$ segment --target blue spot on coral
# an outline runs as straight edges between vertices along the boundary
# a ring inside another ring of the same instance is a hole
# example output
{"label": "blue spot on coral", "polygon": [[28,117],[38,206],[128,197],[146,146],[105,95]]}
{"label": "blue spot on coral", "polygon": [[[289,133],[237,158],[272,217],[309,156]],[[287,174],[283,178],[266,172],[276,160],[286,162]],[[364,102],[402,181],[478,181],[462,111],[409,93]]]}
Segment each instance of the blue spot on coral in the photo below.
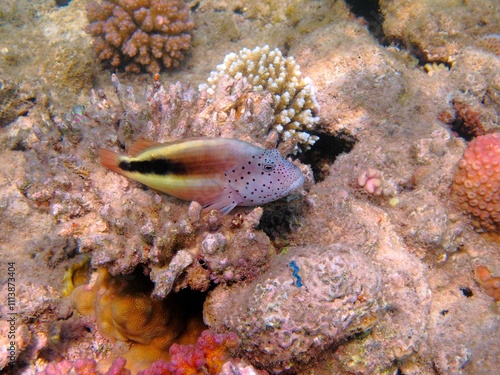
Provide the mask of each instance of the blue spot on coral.
{"label": "blue spot on coral", "polygon": [[289,264],[292,270],[292,275],[295,279],[295,284],[297,287],[301,287],[303,286],[301,277],[300,276],[298,273],[299,273],[300,269],[296,262],[295,261],[291,261]]}

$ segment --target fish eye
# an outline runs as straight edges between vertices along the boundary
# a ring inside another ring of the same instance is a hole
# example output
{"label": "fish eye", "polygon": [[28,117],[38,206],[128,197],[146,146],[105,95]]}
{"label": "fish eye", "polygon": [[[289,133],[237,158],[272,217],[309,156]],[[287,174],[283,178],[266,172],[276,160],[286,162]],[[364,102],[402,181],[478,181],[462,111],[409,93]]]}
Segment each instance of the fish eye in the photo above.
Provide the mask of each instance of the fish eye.
{"label": "fish eye", "polygon": [[272,171],[274,169],[274,165],[272,164],[264,164],[263,167],[264,170],[268,172]]}

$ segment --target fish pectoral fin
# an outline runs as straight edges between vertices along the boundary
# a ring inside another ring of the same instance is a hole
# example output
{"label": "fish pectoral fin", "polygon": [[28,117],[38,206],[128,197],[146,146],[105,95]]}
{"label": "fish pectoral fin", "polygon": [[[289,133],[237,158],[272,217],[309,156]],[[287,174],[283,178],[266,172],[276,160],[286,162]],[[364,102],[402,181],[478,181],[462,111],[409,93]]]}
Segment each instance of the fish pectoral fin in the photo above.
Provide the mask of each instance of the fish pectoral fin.
{"label": "fish pectoral fin", "polygon": [[161,143],[144,139],[139,139],[138,141],[133,144],[132,145],[129,150],[129,155],[132,157],[136,157],[146,150],[152,147],[161,145]]}
{"label": "fish pectoral fin", "polygon": [[232,188],[226,187],[220,195],[211,201],[206,203],[203,207],[204,210],[218,210],[221,214],[226,215],[239,204],[244,201],[241,196],[237,191],[230,189]]}

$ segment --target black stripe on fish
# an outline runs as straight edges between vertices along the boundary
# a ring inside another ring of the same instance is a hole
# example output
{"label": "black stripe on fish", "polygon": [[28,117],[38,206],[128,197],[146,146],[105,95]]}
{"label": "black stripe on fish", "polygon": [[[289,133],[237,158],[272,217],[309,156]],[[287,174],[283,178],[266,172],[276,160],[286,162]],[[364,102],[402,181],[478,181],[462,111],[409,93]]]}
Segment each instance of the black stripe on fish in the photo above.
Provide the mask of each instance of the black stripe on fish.
{"label": "black stripe on fish", "polygon": [[172,161],[168,159],[158,158],[160,159],[155,159],[140,161],[121,161],[118,166],[122,170],[130,172],[136,172],[144,174],[164,175],[168,175],[172,174],[177,175],[184,175],[189,173],[184,163]]}

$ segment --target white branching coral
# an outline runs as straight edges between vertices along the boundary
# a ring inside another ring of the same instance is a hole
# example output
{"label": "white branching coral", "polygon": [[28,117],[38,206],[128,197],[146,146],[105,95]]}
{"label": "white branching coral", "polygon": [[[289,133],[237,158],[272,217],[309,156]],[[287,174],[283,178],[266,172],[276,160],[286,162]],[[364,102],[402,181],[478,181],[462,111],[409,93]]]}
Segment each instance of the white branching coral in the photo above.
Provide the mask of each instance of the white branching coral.
{"label": "white branching coral", "polygon": [[238,53],[231,53],[226,56],[222,64],[218,65],[215,71],[211,72],[206,85],[201,85],[199,90],[206,90],[209,98],[214,96],[217,84],[225,75],[237,80],[245,78],[255,91],[269,91],[274,98],[275,122],[274,128],[280,135],[282,141],[292,141],[294,145],[294,153],[309,149],[319,138],[309,133],[320,120],[314,114],[319,108],[310,78],[302,76],[299,66],[293,57],[284,57],[281,51],[277,48],[271,51],[269,45],[250,50],[245,48]]}

